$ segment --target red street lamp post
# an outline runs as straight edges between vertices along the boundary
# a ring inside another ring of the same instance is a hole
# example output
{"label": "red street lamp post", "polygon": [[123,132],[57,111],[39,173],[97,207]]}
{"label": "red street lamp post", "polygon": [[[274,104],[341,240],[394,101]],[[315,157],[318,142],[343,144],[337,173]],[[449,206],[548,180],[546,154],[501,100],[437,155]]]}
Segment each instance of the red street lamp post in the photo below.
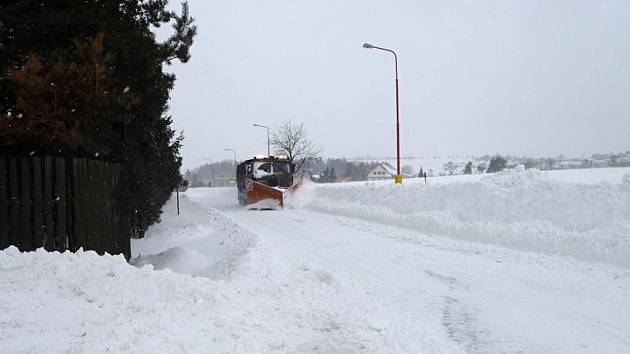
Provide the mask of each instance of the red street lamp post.
{"label": "red street lamp post", "polygon": [[394,55],[395,63],[395,83],[396,105],[396,135],[397,157],[397,174],[395,177],[395,183],[399,184],[402,183],[402,177],[400,169],[400,140],[399,117],[399,94],[398,73],[398,69],[397,54],[393,50],[386,48],[375,46],[368,43],[364,43],[362,48],[371,49],[376,49],[389,52]]}

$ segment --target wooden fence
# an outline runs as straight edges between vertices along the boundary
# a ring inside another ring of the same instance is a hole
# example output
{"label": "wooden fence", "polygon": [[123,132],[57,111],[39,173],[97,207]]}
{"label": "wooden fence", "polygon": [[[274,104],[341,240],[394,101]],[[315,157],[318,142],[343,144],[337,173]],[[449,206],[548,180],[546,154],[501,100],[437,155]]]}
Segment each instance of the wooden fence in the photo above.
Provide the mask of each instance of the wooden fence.
{"label": "wooden fence", "polygon": [[124,215],[117,191],[121,175],[121,168],[119,164],[81,158],[37,157],[14,157],[0,155],[0,250],[12,245],[23,251],[33,250],[43,246],[46,250],[68,250],[75,251],[82,247],[86,250],[93,250],[99,253],[124,254],[127,260],[130,256],[130,221]]}

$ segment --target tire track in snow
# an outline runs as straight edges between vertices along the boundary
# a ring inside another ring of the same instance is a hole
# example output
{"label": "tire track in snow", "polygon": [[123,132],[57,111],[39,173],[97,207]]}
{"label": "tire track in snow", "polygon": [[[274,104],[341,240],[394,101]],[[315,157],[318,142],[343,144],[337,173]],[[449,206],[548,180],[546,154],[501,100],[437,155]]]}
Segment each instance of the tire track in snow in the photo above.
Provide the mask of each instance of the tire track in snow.
{"label": "tire track in snow", "polygon": [[426,274],[444,283],[448,284],[449,295],[442,296],[443,300],[442,313],[442,323],[450,339],[452,340],[468,353],[494,353],[500,351],[500,348],[491,347],[492,342],[488,340],[488,331],[482,330],[477,323],[477,317],[475,313],[480,311],[465,304],[456,298],[455,292],[465,290],[465,286],[458,283],[457,279],[453,277],[444,275],[425,269]]}

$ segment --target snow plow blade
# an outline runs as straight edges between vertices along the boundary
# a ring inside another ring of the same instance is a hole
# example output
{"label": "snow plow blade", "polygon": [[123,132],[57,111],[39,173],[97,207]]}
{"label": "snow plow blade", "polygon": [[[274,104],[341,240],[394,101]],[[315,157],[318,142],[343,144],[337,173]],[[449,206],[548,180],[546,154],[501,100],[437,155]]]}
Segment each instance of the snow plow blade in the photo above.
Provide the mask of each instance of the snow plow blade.
{"label": "snow plow blade", "polygon": [[293,193],[298,190],[301,184],[301,181],[297,183],[285,190],[278,188],[271,187],[259,182],[251,180],[246,181],[247,195],[246,206],[251,209],[278,209],[284,207],[284,197]]}
{"label": "snow plow blade", "polygon": [[251,184],[251,187],[247,188],[247,207],[254,208],[258,207],[262,209],[276,209],[274,206],[282,208],[284,205],[284,194],[281,190],[271,187],[259,182],[251,180],[247,180],[245,184]]}

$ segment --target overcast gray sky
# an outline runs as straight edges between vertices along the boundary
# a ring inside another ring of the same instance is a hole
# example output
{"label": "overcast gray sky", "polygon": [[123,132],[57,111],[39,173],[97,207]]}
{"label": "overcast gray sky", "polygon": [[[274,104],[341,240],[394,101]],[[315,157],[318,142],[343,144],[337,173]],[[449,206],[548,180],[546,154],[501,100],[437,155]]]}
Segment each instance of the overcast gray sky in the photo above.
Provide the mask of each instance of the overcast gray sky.
{"label": "overcast gray sky", "polygon": [[204,156],[217,160],[233,156],[223,148],[236,148],[240,160],[266,151],[266,130],[251,126],[256,123],[274,126],[286,119],[304,123],[312,139],[323,147],[325,157],[395,156],[394,64],[392,54],[361,48],[364,41],[396,50],[399,56],[401,131],[401,153],[405,156],[465,154],[573,155],[630,150],[630,1],[527,0],[519,1],[394,1],[359,0],[337,1],[276,0],[224,1],[190,0],[190,10],[199,28],[190,63],[167,68],[178,75],[170,104],[176,130],[185,130],[184,167],[189,169],[202,163]]}

